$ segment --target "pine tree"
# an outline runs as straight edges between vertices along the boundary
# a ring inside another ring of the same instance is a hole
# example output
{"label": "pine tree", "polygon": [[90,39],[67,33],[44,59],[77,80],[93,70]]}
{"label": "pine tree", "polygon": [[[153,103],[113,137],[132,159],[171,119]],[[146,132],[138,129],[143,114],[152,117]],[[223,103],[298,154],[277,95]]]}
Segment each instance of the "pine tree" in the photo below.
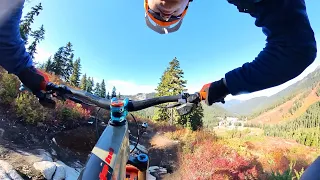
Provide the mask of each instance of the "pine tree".
{"label": "pine tree", "polygon": [[52,72],[53,70],[53,63],[51,57],[51,55],[45,63],[44,66],[45,71],[48,72]]}
{"label": "pine tree", "polygon": [[87,76],[88,75],[84,74],[81,79],[80,84],[80,88],[85,91],[87,90]]}
{"label": "pine tree", "polygon": [[52,72],[53,72],[58,76],[62,76],[63,74],[64,68],[66,64],[64,59],[63,57],[64,51],[64,47],[60,47],[56,53],[54,55],[52,65],[53,69],[52,67]]}
{"label": "pine tree", "polygon": [[28,48],[28,52],[32,58],[33,60],[34,58],[34,54],[38,53],[36,51],[36,47],[38,43],[44,39],[45,29],[44,31],[43,25],[42,25],[39,30],[33,31],[31,34],[31,35],[33,38],[34,39],[30,46]]}
{"label": "pine tree", "polygon": [[42,63],[40,63],[35,66],[38,70],[39,69],[45,70],[45,66],[46,62]]}
{"label": "pine tree", "polygon": [[99,96],[101,95],[101,90],[100,83],[97,82],[95,86],[94,93],[94,95]]}
{"label": "pine tree", "polygon": [[110,99],[110,93],[108,91],[106,98],[109,99]]}
{"label": "pine tree", "polygon": [[[186,82],[183,78],[184,72],[180,69],[180,65],[178,59],[175,57],[170,63],[169,61],[169,66],[164,72],[156,89],[156,96],[166,96],[175,95],[179,94],[184,90]],[[154,120],[159,121],[167,121],[170,119],[176,121],[178,121],[179,117],[177,115],[172,109],[160,108],[156,108],[155,114],[153,118]],[[165,105],[167,104],[162,104]]]}
{"label": "pine tree", "polygon": [[100,97],[105,98],[106,96],[106,87],[104,79],[103,79],[100,86],[101,86]]}
{"label": "pine tree", "polygon": [[64,47],[60,47],[56,53],[55,54],[53,60],[53,71],[56,75],[61,76],[64,81],[68,82],[70,81],[69,78],[73,70],[73,59],[74,55],[73,52],[72,45],[69,41]]}
{"label": "pine tree", "polygon": [[34,19],[34,17],[39,15],[40,11],[43,10],[42,4],[40,3],[34,7],[32,7],[30,12],[29,12],[25,15],[23,20],[21,20],[20,25],[20,34],[22,39],[23,39],[26,45],[28,42],[28,37],[31,32],[31,24],[33,23]]}
{"label": "pine tree", "polygon": [[70,78],[70,81],[71,85],[78,87],[79,87],[80,79],[80,74],[81,76],[80,70],[81,72],[81,67],[80,58],[78,58],[73,64],[73,72]]}
{"label": "pine tree", "polygon": [[116,93],[116,89],[114,85],[113,87],[111,97],[112,98],[117,96]]}
{"label": "pine tree", "polygon": [[203,120],[202,120],[204,116],[203,109],[201,104],[197,105],[199,106],[194,107],[194,108],[191,113],[184,116],[183,115],[181,119],[186,119],[186,127],[190,128],[192,130],[196,130],[200,129],[203,125]]}
{"label": "pine tree", "polygon": [[[185,90],[186,85],[187,81],[183,79],[184,71],[180,68],[180,64],[177,58],[174,58],[169,64],[169,66],[164,72],[156,89],[156,96],[166,96],[175,95],[179,94]],[[156,108],[155,113],[153,119],[157,121],[166,121],[171,120],[171,124],[172,123],[183,125],[189,127],[193,130],[195,130],[202,127],[203,110],[201,105],[197,106],[191,113],[184,116],[179,116],[177,112],[173,109],[161,108]],[[165,105],[167,104],[162,104]]]}
{"label": "pine tree", "polygon": [[69,82],[70,80],[69,78],[73,71],[73,59],[74,55],[73,51],[75,51],[71,48],[73,48],[73,44],[72,46],[71,42],[68,42],[65,47],[64,50],[65,50],[64,52],[65,64],[64,71],[62,76],[65,80],[65,81]]}
{"label": "pine tree", "polygon": [[92,93],[94,85],[94,83],[93,78],[90,78],[90,76],[87,80],[87,81],[86,85],[87,83],[87,87],[86,91],[90,93]]}
{"label": "pine tree", "polygon": [[94,81],[93,76],[90,81],[91,85],[92,83],[92,88],[94,88]]}

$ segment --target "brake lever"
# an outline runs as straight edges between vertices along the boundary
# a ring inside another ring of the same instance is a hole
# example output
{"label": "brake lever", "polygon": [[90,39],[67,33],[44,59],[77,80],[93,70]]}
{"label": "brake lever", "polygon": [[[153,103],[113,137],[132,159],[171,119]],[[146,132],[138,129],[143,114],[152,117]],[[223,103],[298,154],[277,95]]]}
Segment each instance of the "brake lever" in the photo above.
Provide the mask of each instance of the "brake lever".
{"label": "brake lever", "polygon": [[182,99],[180,100],[181,104],[176,109],[178,113],[180,116],[189,114],[190,113],[191,113],[194,108],[194,107],[198,106],[201,101],[199,92],[191,95],[189,94],[184,94]]}
{"label": "brake lever", "polygon": [[193,103],[186,103],[184,104],[183,104],[176,108],[177,111],[180,116],[182,116],[188,114],[192,111],[195,106],[195,104]]}
{"label": "brake lever", "polygon": [[47,98],[39,98],[39,103],[43,106],[48,108],[53,109],[56,107],[56,103],[53,99],[49,98],[45,97]]}
{"label": "brake lever", "polygon": [[200,95],[199,93],[194,93],[196,94],[193,94],[187,97],[187,102],[191,103],[198,104],[201,102]]}
{"label": "brake lever", "polygon": [[167,105],[166,108],[174,108],[186,103],[187,103],[187,97],[190,96],[186,93],[182,93],[181,95],[182,95],[180,99],[179,98],[177,103]]}
{"label": "brake lever", "polygon": [[165,107],[169,108],[173,108],[181,105],[181,103],[176,103],[174,104],[170,104]]}
{"label": "brake lever", "polygon": [[42,106],[47,108],[54,109],[56,105],[56,103],[52,98],[52,94],[48,93],[39,92],[34,95],[38,98],[39,103],[42,105]]}
{"label": "brake lever", "polygon": [[61,101],[66,101],[66,100],[65,96],[61,94],[56,92],[57,93],[53,94],[54,97]]}
{"label": "brake lever", "polygon": [[[63,85],[57,85],[59,86],[52,84],[54,83],[49,83],[48,85],[49,89],[52,89],[49,91],[53,96],[54,97],[58,99],[58,100],[65,101],[68,99],[76,103],[82,104],[90,106],[94,106],[93,105],[85,102],[80,99],[75,97],[69,94],[72,94],[70,90],[67,86]],[[54,94],[53,92],[54,90]]]}
{"label": "brake lever", "polygon": [[[51,109],[55,108],[56,104],[56,102],[49,96],[52,94],[48,93],[39,92],[35,94],[34,94],[38,99],[39,103],[44,107],[51,108]],[[33,92],[22,83],[20,85],[19,91],[23,92],[27,91],[32,93],[33,95]]]}

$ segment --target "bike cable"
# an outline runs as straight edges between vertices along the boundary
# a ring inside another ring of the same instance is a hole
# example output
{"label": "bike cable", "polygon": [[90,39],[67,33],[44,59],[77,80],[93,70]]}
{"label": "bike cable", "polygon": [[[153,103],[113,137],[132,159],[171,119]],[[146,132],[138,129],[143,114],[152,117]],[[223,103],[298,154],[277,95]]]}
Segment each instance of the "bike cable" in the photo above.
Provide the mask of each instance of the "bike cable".
{"label": "bike cable", "polygon": [[132,149],[130,153],[132,153],[136,148],[139,143],[140,135],[139,127],[137,122],[133,114],[130,113],[130,114],[134,120],[136,124],[137,128],[137,142],[133,149]]}
{"label": "bike cable", "polygon": [[95,119],[95,123],[96,127],[95,125],[97,135],[96,133],[97,136],[97,138],[98,140],[100,135],[99,134],[98,127],[98,123],[99,117],[98,119],[99,115],[99,112],[101,108],[99,106],[98,112],[97,110],[97,115],[95,117],[96,121]]}

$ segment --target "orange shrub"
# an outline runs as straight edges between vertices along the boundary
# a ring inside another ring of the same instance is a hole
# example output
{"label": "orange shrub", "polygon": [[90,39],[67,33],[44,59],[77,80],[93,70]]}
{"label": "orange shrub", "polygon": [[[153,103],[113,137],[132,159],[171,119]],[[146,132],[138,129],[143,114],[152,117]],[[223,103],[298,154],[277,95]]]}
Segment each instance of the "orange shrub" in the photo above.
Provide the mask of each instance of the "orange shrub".
{"label": "orange shrub", "polygon": [[[64,120],[71,120],[88,119],[91,113],[92,108],[90,107],[84,107],[80,104],[74,103],[73,101],[67,100],[65,102],[57,101],[56,111],[57,119],[61,121]],[[64,82],[57,76],[51,73],[46,72],[42,70],[40,71],[46,75],[49,79],[49,81],[55,84],[64,84],[71,87],[71,88],[78,89],[80,89],[76,87],[72,87],[70,84]]]}
{"label": "orange shrub", "polygon": [[192,153],[181,154],[180,159],[180,172],[182,179],[210,179],[214,180],[221,179],[257,179],[261,170],[259,168],[257,161],[252,157],[245,157],[241,156],[233,149],[218,143],[214,143],[208,140],[197,144],[195,151]]}
{"label": "orange shrub", "polygon": [[289,166],[290,162],[286,156],[286,154],[285,150],[279,149],[277,149],[275,150],[270,153],[272,157],[274,162],[272,168],[275,171],[280,171],[278,172],[282,173],[289,168]]}
{"label": "orange shrub", "polygon": [[86,109],[82,108],[81,104],[78,104],[73,102],[69,100],[64,101],[66,102],[57,101],[56,110],[57,120],[63,121],[76,120],[84,119],[88,119],[90,115],[90,111]]}

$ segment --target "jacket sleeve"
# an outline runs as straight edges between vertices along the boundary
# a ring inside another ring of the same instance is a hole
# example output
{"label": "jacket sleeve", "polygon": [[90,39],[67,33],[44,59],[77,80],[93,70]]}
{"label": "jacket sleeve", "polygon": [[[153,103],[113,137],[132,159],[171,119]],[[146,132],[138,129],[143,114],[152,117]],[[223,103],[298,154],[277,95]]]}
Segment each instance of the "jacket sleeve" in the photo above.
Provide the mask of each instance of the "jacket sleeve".
{"label": "jacket sleeve", "polygon": [[21,19],[24,0],[1,0],[0,3],[0,65],[4,68],[10,73],[16,74],[20,73],[20,71],[26,67],[32,66],[32,60],[30,56],[26,51],[25,44],[20,35],[20,19]]}
{"label": "jacket sleeve", "polygon": [[320,172],[319,174],[320,168],[320,156],[311,164],[310,164],[302,175],[300,179],[303,180],[315,180],[320,179]]}
{"label": "jacket sleeve", "polygon": [[226,83],[231,94],[234,95],[253,92],[273,87],[284,83],[296,77],[304,71],[308,66],[314,62],[317,53],[316,44],[314,33],[310,25],[305,6],[304,0],[262,0],[260,3],[256,3],[254,11],[249,14],[257,19],[255,23],[257,27],[262,27],[262,30],[267,37],[267,42],[265,47],[252,62],[245,63],[242,67],[237,68],[225,74]]}

